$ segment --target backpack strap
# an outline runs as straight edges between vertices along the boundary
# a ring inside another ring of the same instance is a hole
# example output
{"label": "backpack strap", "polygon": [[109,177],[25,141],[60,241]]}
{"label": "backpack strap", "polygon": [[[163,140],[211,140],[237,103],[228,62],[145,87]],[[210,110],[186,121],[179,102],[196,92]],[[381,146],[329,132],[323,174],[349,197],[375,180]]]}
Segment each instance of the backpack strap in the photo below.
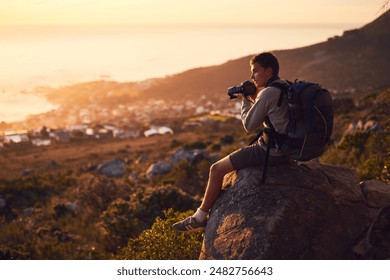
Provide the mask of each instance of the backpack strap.
{"label": "backpack strap", "polygon": [[265,121],[268,127],[263,130],[263,133],[266,134],[268,140],[265,158],[263,165],[263,170],[261,184],[265,184],[267,175],[267,171],[271,148],[276,144],[281,146],[281,143],[283,135],[277,133],[275,129],[270,120],[269,116],[267,114]]}
{"label": "backpack strap", "polygon": [[[274,127],[270,120],[268,114],[265,119],[265,123],[266,123],[268,127],[258,133],[252,140],[249,144],[250,146],[257,141],[263,134],[263,133],[267,135],[268,140],[266,152],[264,161],[263,166],[263,171],[262,175],[261,184],[265,184],[267,175],[267,171],[270,154],[271,147],[276,144],[280,147],[282,142],[285,138],[285,136],[277,132]],[[282,104],[284,95],[287,95],[288,89],[288,85],[284,83],[276,81],[271,81],[268,86],[272,86],[277,88],[281,90],[277,104],[279,108]],[[291,82],[286,81],[289,83]]]}
{"label": "backpack strap", "polygon": [[[267,86],[273,86],[280,89],[281,91],[277,104],[278,107],[280,107],[282,103],[284,94],[285,95],[286,93],[287,95],[288,87],[286,84],[276,81],[271,81],[271,83]],[[257,135],[250,141],[249,145],[251,145],[253,144],[261,137],[265,130],[260,130]],[[274,128],[268,116],[266,116],[265,121],[268,127],[273,130],[276,134],[278,134]]]}
{"label": "backpack strap", "polygon": [[273,141],[271,145],[275,145],[275,144],[281,147],[283,143],[286,139],[287,135],[277,132],[270,120],[269,116],[266,116],[265,123],[267,124],[268,128],[266,132],[267,137],[271,139],[272,137],[272,141]]}
{"label": "backpack strap", "polygon": [[262,175],[261,184],[265,184],[267,175],[267,170],[269,159],[271,146],[273,145],[274,139],[274,133],[271,131],[274,130],[273,126],[268,116],[266,116],[266,122],[269,127],[262,130],[253,138],[249,144],[250,145],[254,144],[263,134],[263,133],[267,135],[268,140],[265,158],[263,164],[263,171]]}
{"label": "backpack strap", "polygon": [[[270,129],[265,129],[264,132],[265,133],[267,134],[268,138],[267,148],[265,158],[263,165],[263,171],[262,175],[261,184],[263,184],[264,185],[266,181],[268,164],[269,160],[271,146],[273,141],[273,137],[271,131],[270,133]],[[267,117],[268,119],[268,116]]]}
{"label": "backpack strap", "polygon": [[277,104],[278,107],[281,107],[284,95],[287,95],[288,91],[289,84],[292,82],[287,81],[288,84],[279,81],[275,81],[271,83],[270,84],[269,86],[275,87],[281,90]]}

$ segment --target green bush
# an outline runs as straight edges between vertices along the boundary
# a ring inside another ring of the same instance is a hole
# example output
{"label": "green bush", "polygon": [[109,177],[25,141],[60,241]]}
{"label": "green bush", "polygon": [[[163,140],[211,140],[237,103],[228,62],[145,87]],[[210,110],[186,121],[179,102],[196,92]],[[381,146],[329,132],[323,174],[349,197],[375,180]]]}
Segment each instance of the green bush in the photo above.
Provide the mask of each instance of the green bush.
{"label": "green bush", "polygon": [[351,149],[352,148],[356,148],[358,151],[358,155],[359,157],[362,152],[364,152],[365,145],[370,136],[370,133],[366,132],[357,132],[353,134],[346,135],[341,143],[340,142],[339,148],[345,150]]}
{"label": "green bush", "polygon": [[202,235],[200,232],[194,233],[177,233],[172,230],[172,224],[187,217],[193,213],[193,211],[188,211],[183,213],[175,212],[171,209],[164,211],[165,219],[158,217],[155,221],[151,228],[142,232],[139,237],[129,239],[128,244],[118,256],[118,259],[145,260],[165,260],[188,259],[198,259],[200,253],[202,241]]}
{"label": "green bush", "polygon": [[78,187],[77,197],[79,201],[81,206],[88,208],[94,211],[100,212],[106,210],[111,203],[113,201],[118,198],[126,196],[130,191],[128,186],[119,182],[102,177],[94,176],[90,174],[83,174],[78,180]]}
{"label": "green bush", "polygon": [[53,195],[58,194],[64,191],[68,188],[75,185],[77,181],[74,177],[68,176],[58,173],[59,174],[39,175],[34,175],[12,179],[0,179],[0,192],[4,197],[11,208],[25,208],[33,206],[35,203],[44,201]]}
{"label": "green bush", "polygon": [[388,168],[390,161],[390,154],[384,151],[389,151],[389,147],[390,137],[387,131],[383,132],[357,132],[357,133],[345,136],[341,143],[337,146],[330,146],[321,158],[321,161],[328,164],[341,165],[357,169],[359,178],[361,180],[375,179],[380,180],[387,181],[388,172]]}
{"label": "green bush", "polygon": [[[205,177],[204,170],[206,167],[208,172],[209,165],[205,159],[195,164],[186,161],[182,161],[174,165],[172,170],[168,174],[163,177],[163,183],[174,184],[178,188],[189,194],[194,195],[199,195],[203,194],[205,183]],[[205,174],[208,175],[208,173]]]}
{"label": "green bush", "polygon": [[102,225],[107,233],[107,241],[111,248],[108,250],[115,252],[116,248],[125,245],[129,237],[136,237],[144,230],[151,226],[156,217],[162,216],[164,210],[172,208],[178,211],[183,211],[195,208],[197,202],[191,197],[185,194],[175,187],[169,186],[165,186],[152,191],[147,192],[141,191],[134,193],[128,201],[121,199],[115,200],[101,216]]}
{"label": "green bush", "polygon": [[384,170],[384,166],[385,166],[383,157],[377,156],[378,155],[369,158],[361,164],[359,171],[359,176],[361,180],[377,179],[381,180],[382,171]]}
{"label": "green bush", "polygon": [[[6,247],[0,249],[3,253],[3,258],[12,259],[21,259],[15,256],[24,256],[28,255],[26,246],[25,242],[26,236],[26,232],[24,228],[24,222],[20,220],[15,220],[8,223],[2,223],[0,226],[0,243],[1,247]],[[12,252],[19,252],[16,254]]]}

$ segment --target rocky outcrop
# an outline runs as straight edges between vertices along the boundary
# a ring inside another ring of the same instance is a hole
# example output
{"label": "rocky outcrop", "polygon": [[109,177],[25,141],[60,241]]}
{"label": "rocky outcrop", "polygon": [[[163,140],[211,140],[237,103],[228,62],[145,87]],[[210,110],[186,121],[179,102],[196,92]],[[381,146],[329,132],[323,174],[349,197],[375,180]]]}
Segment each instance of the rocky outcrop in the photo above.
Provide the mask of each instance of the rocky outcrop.
{"label": "rocky outcrop", "polygon": [[378,212],[367,231],[362,237],[357,244],[353,249],[354,253],[361,259],[390,259],[390,205],[380,208]]}
{"label": "rocky outcrop", "polygon": [[261,186],[262,169],[258,167],[247,168],[230,174],[225,178],[224,189],[212,208],[206,229],[200,259],[353,259],[357,257],[352,250],[357,241],[366,230],[377,213],[379,209],[370,207],[360,188],[356,172],[348,168],[325,165],[317,163],[303,165],[291,164],[275,167],[269,167],[267,183]]}

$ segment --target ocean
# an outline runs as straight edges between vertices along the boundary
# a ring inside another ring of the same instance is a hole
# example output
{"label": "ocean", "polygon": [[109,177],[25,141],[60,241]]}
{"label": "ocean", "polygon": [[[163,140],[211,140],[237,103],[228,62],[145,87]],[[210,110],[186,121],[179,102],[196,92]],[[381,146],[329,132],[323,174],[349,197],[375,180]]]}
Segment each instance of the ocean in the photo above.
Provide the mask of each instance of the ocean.
{"label": "ocean", "polygon": [[81,82],[105,79],[123,82],[128,81],[138,81],[170,75],[194,68],[220,64],[229,60],[265,51],[297,48],[325,41],[330,37],[341,34],[345,31],[359,26],[274,26],[236,27],[218,26],[214,27],[172,26],[42,26],[0,26],[0,121],[10,122],[23,120],[27,115],[40,113],[53,109],[54,105],[47,102],[44,98],[37,95],[35,89],[41,86],[59,87]]}

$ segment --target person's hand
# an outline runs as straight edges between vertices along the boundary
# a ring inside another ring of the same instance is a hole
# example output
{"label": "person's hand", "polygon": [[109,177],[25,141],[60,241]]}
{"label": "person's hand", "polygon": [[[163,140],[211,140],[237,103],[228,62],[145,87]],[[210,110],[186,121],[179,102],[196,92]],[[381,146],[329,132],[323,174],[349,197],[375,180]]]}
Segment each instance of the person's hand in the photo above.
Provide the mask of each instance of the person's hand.
{"label": "person's hand", "polygon": [[245,98],[243,94],[237,93],[239,94],[235,94],[235,95],[239,101],[241,101]]}
{"label": "person's hand", "polygon": [[248,96],[249,99],[254,102],[256,100],[257,96],[258,93]]}
{"label": "person's hand", "polygon": [[248,95],[246,96],[242,94],[238,94],[236,95],[239,100],[242,101],[244,100],[242,99],[246,99],[253,103],[254,103],[257,96],[257,94],[252,95]]}

